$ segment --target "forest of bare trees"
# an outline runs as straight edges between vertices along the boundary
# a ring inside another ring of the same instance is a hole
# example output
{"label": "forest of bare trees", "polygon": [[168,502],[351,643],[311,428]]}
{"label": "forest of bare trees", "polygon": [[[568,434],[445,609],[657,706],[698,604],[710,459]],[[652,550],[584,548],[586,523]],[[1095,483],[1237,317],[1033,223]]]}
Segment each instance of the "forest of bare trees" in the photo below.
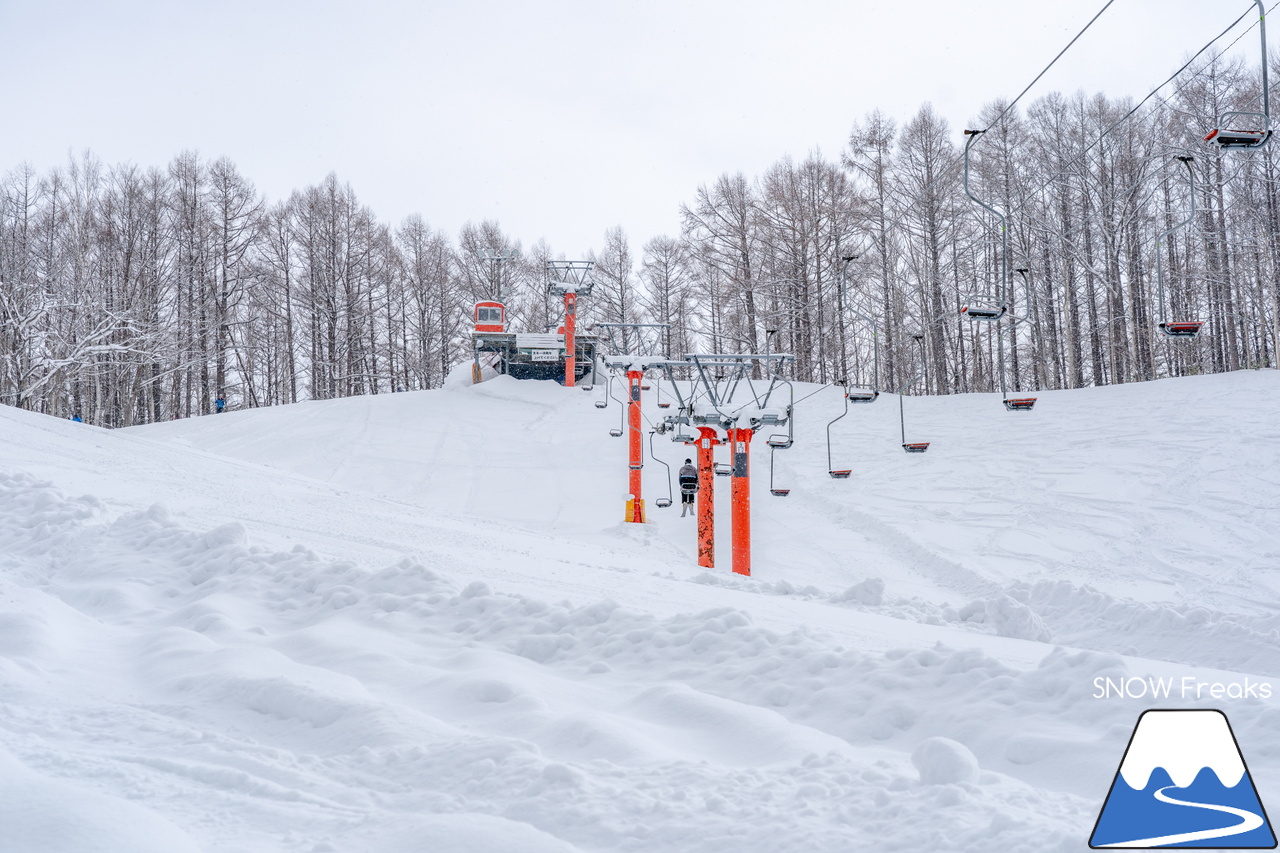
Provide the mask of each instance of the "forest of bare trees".
{"label": "forest of bare trees", "polygon": [[[558,302],[545,296],[545,262],[560,256],[542,241],[527,247],[489,221],[446,235],[416,215],[395,226],[382,222],[335,176],[272,203],[226,158],[209,161],[185,151],[164,168],[103,164],[88,153],[44,174],[18,166],[0,184],[0,402],[111,428],[212,412],[219,397],[232,408],[439,387],[454,364],[470,357],[469,316],[474,301],[501,295],[513,328],[542,331],[559,323]],[[1049,93],[1019,112],[993,101],[975,121],[989,130],[972,149],[972,187],[984,200],[1007,214],[1014,325],[1003,324],[1010,380],[1021,390],[1097,385],[1276,365],[1280,335],[1278,149],[1219,153],[1201,141],[1220,113],[1258,98],[1255,69],[1218,59],[1191,68],[1168,95],[1134,109],[1131,99]],[[881,388],[918,393],[985,391],[998,386],[995,324],[970,322],[959,313],[967,295],[997,286],[1001,264],[999,226],[961,191],[961,134],[926,105],[901,124],[876,111],[855,122],[840,157],[784,158],[760,175],[724,174],[695,189],[681,209],[681,234],[655,237],[635,250],[621,228],[608,229],[594,254],[596,291],[580,308],[581,321],[670,323],[670,353],[792,351],[795,379],[870,383],[873,333],[881,346]],[[1191,225],[1161,243],[1168,304],[1158,304],[1155,269],[1156,237],[1190,211],[1187,176],[1175,156],[1194,154],[1198,213]],[[1169,319],[1205,321],[1204,332],[1190,340],[1170,340],[1155,325]]]}

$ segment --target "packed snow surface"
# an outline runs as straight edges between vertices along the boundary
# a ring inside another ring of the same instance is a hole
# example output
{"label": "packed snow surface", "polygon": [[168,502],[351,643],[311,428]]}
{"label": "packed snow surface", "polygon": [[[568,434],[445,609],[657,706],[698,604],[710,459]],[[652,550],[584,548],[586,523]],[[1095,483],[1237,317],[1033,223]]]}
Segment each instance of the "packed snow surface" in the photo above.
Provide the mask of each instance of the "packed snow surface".
{"label": "packed snow surface", "polygon": [[[843,410],[838,390],[798,385],[794,447],[776,453],[774,478],[791,496],[770,496],[768,445],[752,444],[753,577],[731,573],[727,478],[718,481],[717,567],[697,566],[694,519],[652,505],[667,493],[666,468],[647,458],[644,473],[651,524],[621,524],[627,484],[626,442],[608,437],[621,411],[591,405],[601,394],[499,377],[478,385],[242,411],[115,432],[0,407],[0,850],[10,853],[105,851],[718,851],[1082,851],[1140,712],[1151,707],[1222,708],[1228,715],[1264,805],[1280,795],[1280,398],[1275,371],[1252,372],[1041,394],[1033,412],[1006,412],[993,395],[906,399],[906,440],[931,442],[928,454],[902,453],[896,396],[856,407],[833,427],[832,467],[854,469],[849,480],[829,478],[825,426]],[[693,450],[658,436],[653,449],[675,470]],[[1101,684],[1142,696],[1097,698]]]}

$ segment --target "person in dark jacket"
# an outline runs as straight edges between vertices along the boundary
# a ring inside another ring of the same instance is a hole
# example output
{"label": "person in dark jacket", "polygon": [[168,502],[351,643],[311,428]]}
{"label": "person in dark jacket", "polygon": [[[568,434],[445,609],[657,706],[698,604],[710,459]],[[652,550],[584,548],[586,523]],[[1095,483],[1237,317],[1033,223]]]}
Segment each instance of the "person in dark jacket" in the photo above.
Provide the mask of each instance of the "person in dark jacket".
{"label": "person in dark jacket", "polygon": [[678,471],[678,481],[680,486],[682,502],[682,512],[681,517],[685,516],[690,508],[694,506],[695,498],[698,487],[698,472],[691,460],[687,458],[684,465]]}

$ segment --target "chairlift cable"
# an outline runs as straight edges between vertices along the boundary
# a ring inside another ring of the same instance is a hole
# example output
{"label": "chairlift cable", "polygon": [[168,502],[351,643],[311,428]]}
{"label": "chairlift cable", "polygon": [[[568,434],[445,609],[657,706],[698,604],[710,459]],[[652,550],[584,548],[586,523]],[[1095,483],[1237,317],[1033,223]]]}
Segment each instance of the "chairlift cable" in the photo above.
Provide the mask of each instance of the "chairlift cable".
{"label": "chairlift cable", "polygon": [[[1133,116],[1137,111],[1163,88],[1175,79],[1189,67],[1207,50],[1249,15],[1252,9],[1248,9],[1216,36],[1199,49],[1186,63],[1157,86],[1127,113],[1107,128],[1088,146],[1080,154],[1078,159],[1082,158],[1101,142],[1123,123]],[[1026,195],[1030,197],[1040,193],[1064,175],[1067,170],[1061,170]],[[1222,51],[1216,56],[1221,56],[1256,26],[1255,22]],[[1271,6],[1268,12],[1275,10],[1280,4],[1280,1]]]}
{"label": "chairlift cable", "polygon": [[1109,0],[1079,32],[1029,84],[1022,91],[983,131],[989,130],[997,124],[1057,62],[1116,0]]}

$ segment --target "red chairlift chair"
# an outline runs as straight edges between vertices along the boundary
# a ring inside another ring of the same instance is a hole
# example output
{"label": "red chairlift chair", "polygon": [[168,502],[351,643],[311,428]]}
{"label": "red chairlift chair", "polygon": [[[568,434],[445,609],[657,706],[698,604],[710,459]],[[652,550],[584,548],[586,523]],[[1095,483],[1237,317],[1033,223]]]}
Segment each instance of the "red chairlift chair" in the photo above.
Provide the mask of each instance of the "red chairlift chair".
{"label": "red chairlift chair", "polygon": [[1181,337],[1183,338],[1196,336],[1203,326],[1203,321],[1181,321],[1179,322],[1164,322],[1159,324],[1158,327],[1163,334],[1169,337]]}

